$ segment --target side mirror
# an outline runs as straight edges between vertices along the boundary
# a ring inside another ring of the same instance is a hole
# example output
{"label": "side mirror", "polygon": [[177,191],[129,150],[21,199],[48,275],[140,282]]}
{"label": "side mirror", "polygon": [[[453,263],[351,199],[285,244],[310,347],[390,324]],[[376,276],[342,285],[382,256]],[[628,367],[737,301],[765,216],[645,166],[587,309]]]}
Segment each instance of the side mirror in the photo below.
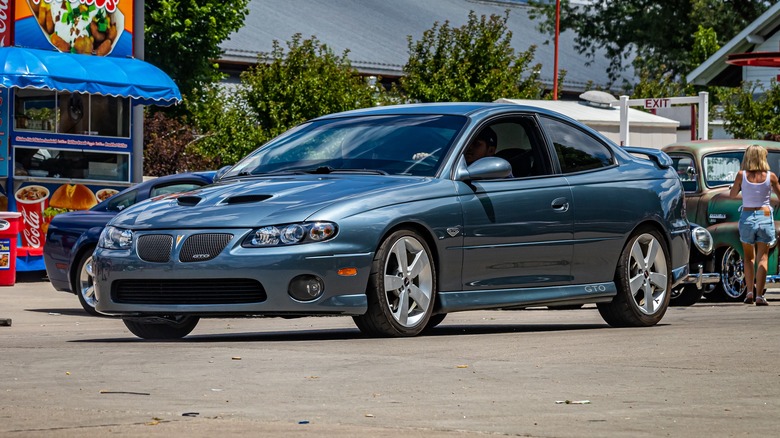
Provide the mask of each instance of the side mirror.
{"label": "side mirror", "polygon": [[224,166],[218,170],[217,171],[214,177],[214,182],[217,182],[223,176],[227,173],[227,171],[233,166],[227,165],[225,166]]}
{"label": "side mirror", "polygon": [[694,180],[696,175],[696,171],[694,167],[691,166],[686,169],[686,174],[689,179]]}
{"label": "side mirror", "polygon": [[464,166],[466,169],[459,169],[458,175],[458,179],[463,181],[472,180],[501,179],[509,177],[513,171],[510,163],[502,158],[496,157],[485,157],[480,159],[468,166]]}

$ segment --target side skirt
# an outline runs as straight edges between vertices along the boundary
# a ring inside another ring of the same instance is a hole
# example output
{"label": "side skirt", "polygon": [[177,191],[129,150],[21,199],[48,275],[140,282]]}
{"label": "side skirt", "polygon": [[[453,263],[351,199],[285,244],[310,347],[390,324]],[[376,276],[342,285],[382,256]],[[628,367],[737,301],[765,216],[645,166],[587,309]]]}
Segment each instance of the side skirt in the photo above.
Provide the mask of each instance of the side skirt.
{"label": "side skirt", "polygon": [[557,305],[583,304],[610,301],[618,292],[613,282],[580,285],[514,289],[439,292],[438,297],[439,307],[434,313],[447,313],[470,310]]}

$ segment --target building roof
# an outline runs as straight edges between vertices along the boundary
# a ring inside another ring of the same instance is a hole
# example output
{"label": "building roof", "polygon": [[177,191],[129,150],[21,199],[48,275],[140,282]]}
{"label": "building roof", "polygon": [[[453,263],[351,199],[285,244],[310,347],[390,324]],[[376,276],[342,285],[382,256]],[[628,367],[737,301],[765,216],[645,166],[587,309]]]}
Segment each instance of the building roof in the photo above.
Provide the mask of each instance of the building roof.
{"label": "building roof", "polygon": [[771,7],[719,50],[698,67],[686,76],[687,81],[692,84],[701,85],[738,86],[742,79],[742,67],[734,65],[727,64],[728,55],[752,51],[769,37],[775,33],[780,25],[780,1]]}
{"label": "building roof", "polygon": [[[528,14],[530,8],[521,1],[492,0],[251,0],[244,27],[233,34],[220,45],[224,53],[219,62],[224,66],[244,66],[257,63],[259,54],[272,52],[274,40],[279,41],[286,50],[285,44],[297,32],[305,38],[314,36],[340,56],[346,49],[352,66],[362,73],[387,77],[403,76],[403,66],[409,57],[407,36],[411,36],[415,42],[436,22],[442,24],[448,19],[452,27],[459,27],[467,23],[469,11],[473,10],[477,16],[494,14],[502,16],[509,9],[508,29],[513,33],[512,45],[516,52],[526,51],[531,45],[537,45],[533,64],[542,63],[540,80],[551,88],[554,75],[554,45],[551,37],[537,30],[538,21],[532,20]],[[563,91],[580,92],[588,88],[605,88],[609,80],[606,73],[610,61],[603,55],[591,62],[574,48],[574,32],[568,31],[561,34],[559,48],[559,69],[567,71],[565,79],[560,85]]]}
{"label": "building roof", "polygon": [[[598,107],[590,105],[582,101],[545,100],[509,99],[503,98],[495,101],[501,103],[511,103],[534,106],[558,112],[592,127],[603,126],[620,126],[620,112],[618,107]],[[680,125],[678,121],[659,116],[646,112],[630,108],[628,110],[630,126],[677,128]]]}

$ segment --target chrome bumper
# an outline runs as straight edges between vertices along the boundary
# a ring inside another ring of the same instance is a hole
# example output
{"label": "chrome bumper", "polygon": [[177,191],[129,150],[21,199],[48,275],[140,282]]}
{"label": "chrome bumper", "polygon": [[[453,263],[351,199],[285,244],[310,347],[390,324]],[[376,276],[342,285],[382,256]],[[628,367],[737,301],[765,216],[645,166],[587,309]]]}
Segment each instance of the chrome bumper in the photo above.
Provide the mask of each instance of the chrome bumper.
{"label": "chrome bumper", "polygon": [[[698,273],[691,273],[680,282],[680,284],[695,284],[698,289],[702,288],[704,284],[712,284],[720,282],[721,278],[719,273],[703,273],[703,265],[698,265]],[[780,281],[780,276],[778,276],[778,281]]]}

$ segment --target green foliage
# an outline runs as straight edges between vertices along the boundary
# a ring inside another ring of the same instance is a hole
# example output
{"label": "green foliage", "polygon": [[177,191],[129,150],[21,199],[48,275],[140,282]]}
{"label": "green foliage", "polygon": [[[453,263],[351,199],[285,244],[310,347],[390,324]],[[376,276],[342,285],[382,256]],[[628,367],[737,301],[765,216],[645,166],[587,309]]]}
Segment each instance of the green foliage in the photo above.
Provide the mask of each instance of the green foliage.
{"label": "green foliage", "polygon": [[176,119],[168,117],[161,112],[157,112],[145,119],[144,140],[145,147],[144,154],[144,175],[153,176],[161,176],[180,172],[217,169],[220,165],[219,158],[205,158],[193,145],[198,139],[193,133],[193,129]]}
{"label": "green foliage", "polygon": [[766,134],[780,134],[780,117],[777,116],[780,111],[780,86],[773,78],[767,88],[759,88],[758,84],[752,83],[744,83],[742,87],[734,88],[720,88],[716,90],[717,98],[721,103],[722,117],[726,122],[724,129],[736,138],[749,139],[759,139],[764,138]]}
{"label": "green foliage", "polygon": [[287,52],[278,41],[274,41],[272,53],[259,54],[259,64],[242,74],[240,86],[228,89],[207,87],[197,93],[188,106],[193,122],[206,136],[196,144],[200,151],[207,156],[221,156],[224,163],[233,163],[275,136],[305,121],[325,114],[373,106],[386,102],[388,98],[381,87],[375,87],[359,76],[351,66],[346,53],[338,57],[325,45],[315,38],[304,39],[297,33],[287,44]]}
{"label": "green foliage", "polygon": [[652,71],[648,68],[642,68],[638,73],[638,81],[628,93],[633,98],[653,98],[683,96],[694,94],[695,92],[692,86],[687,86],[679,81],[669,72],[664,72],[663,69],[656,71]]}
{"label": "green foliage", "polygon": [[247,6],[249,0],[234,0],[230,1],[214,0],[145,0],[145,59],[161,69],[171,76],[184,96],[198,88],[221,79],[218,67],[213,61],[221,56],[220,44],[232,33],[240,29],[248,12]]}
{"label": "green foliage", "polygon": [[[592,61],[602,50],[610,61],[608,72],[610,80],[615,81],[628,66],[629,54],[634,52],[640,61],[639,69],[645,68],[658,78],[667,74],[677,77],[685,75],[698,65],[698,59],[710,50],[713,45],[706,41],[713,36],[717,36],[717,44],[723,45],[767,9],[772,4],[764,0],[724,1],[718,0],[631,0],[590,2],[586,4],[574,5],[568,0],[561,0],[560,31],[573,30],[576,34],[575,41],[577,50]],[[553,36],[555,27],[555,2],[532,1],[531,17],[540,20],[539,29]],[[696,40],[700,26],[706,34]],[[701,42],[706,42],[706,47],[694,47]]]}
{"label": "green foliage", "polygon": [[409,59],[403,69],[406,75],[400,79],[402,89],[408,99],[425,102],[458,101],[492,101],[499,98],[541,98],[544,88],[539,81],[540,64],[529,68],[536,48],[532,45],[528,50],[516,55],[511,45],[512,32],[507,29],[508,11],[503,17],[495,15],[478,17],[471,10],[467,24],[459,28],[452,28],[447,20],[441,25],[437,22],[429,29],[424,32],[421,40],[414,41],[408,36]]}

